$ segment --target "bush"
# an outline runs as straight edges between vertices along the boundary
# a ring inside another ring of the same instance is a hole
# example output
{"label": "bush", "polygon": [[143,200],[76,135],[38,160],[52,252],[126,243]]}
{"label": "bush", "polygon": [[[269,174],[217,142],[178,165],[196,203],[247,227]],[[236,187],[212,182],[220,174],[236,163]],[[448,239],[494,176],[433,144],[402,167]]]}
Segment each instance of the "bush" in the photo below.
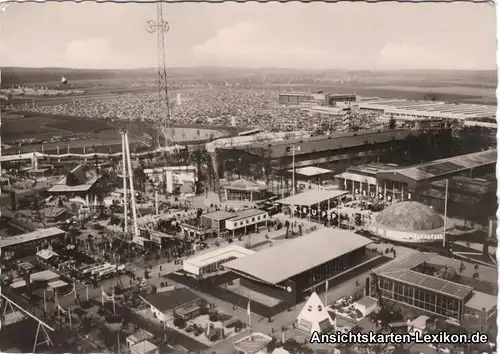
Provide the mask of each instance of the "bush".
{"label": "bush", "polygon": [[88,308],[92,307],[92,305],[90,301],[83,301],[80,303],[80,307],[83,309],[90,309]]}
{"label": "bush", "polygon": [[174,326],[178,327],[180,329],[184,328],[186,325],[186,321],[181,318],[175,318],[173,322]]}
{"label": "bush", "polygon": [[210,334],[210,336],[209,340],[212,342],[214,342],[220,339],[221,335],[220,331],[218,330],[212,330]]}
{"label": "bush", "polygon": [[219,317],[217,314],[214,313],[209,315],[209,320],[212,322],[217,322]]}
{"label": "bush", "polygon": [[207,315],[208,313],[208,308],[204,307],[201,307],[199,311],[200,315]]}
{"label": "bush", "polygon": [[108,316],[107,315],[105,319],[107,323],[114,324],[122,323],[123,321],[122,317],[111,315]]}
{"label": "bush", "polygon": [[99,316],[105,316],[107,312],[105,308],[104,310],[104,308],[100,307],[97,312]]}

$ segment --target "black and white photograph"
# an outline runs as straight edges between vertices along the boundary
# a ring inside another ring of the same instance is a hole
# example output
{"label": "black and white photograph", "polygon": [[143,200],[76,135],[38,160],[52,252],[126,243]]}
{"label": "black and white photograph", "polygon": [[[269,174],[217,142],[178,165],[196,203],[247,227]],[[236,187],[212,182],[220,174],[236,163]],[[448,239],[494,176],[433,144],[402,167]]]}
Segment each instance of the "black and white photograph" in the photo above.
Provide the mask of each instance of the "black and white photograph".
{"label": "black and white photograph", "polygon": [[248,2],[118,1],[0,2],[0,353],[234,354],[496,354],[498,282],[497,247],[497,98],[497,25],[495,4],[487,2]]}

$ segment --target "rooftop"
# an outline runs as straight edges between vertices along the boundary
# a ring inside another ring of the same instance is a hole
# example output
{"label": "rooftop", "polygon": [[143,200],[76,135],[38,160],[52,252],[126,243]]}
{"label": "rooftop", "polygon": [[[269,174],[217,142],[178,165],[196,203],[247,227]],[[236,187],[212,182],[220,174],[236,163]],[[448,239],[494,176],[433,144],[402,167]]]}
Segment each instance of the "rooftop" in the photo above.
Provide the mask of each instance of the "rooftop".
{"label": "rooftop", "polygon": [[415,181],[420,181],[448,175],[472,169],[478,167],[497,164],[497,150],[495,149],[463,155],[437,160],[432,162],[406,168],[395,169],[381,172],[376,176],[385,177],[392,175],[399,175]]}
{"label": "rooftop", "polygon": [[251,191],[257,191],[266,190],[267,186],[265,185],[243,179],[239,179],[239,180],[232,182],[231,184],[222,186],[222,188],[234,190]]}
{"label": "rooftop", "polygon": [[[295,174],[301,175],[309,177],[317,176],[329,173],[334,173],[334,171],[322,168],[310,166],[306,167],[295,169]],[[289,172],[293,173],[293,169],[290,169]]]}
{"label": "rooftop", "polygon": [[348,191],[332,190],[312,189],[305,192],[287,197],[283,199],[275,201],[278,203],[288,205],[292,205],[309,206],[314,205],[327,200],[340,197],[348,194]]}
{"label": "rooftop", "polygon": [[49,218],[52,217],[56,217],[61,215],[67,211],[65,208],[57,207],[52,207],[45,212],[45,217]]}
{"label": "rooftop", "polygon": [[56,279],[60,277],[60,275],[50,270],[45,270],[40,272],[31,274],[30,276],[30,280],[33,281],[48,281]]}
{"label": "rooftop", "polygon": [[302,92],[280,92],[279,95],[297,96],[308,96],[313,97],[312,93]]}
{"label": "rooftop", "polygon": [[418,272],[412,270],[420,264],[424,262],[429,262],[438,255],[431,253],[423,253],[415,251],[400,259],[396,259],[374,270],[375,273],[386,278],[412,285],[455,298],[464,299],[473,291],[472,287]]}
{"label": "rooftop", "polygon": [[389,112],[393,112],[413,114],[430,115],[434,114],[439,115],[446,114],[450,117],[459,118],[463,118],[469,116],[479,116],[490,115],[494,116],[496,112],[496,106],[481,105],[475,104],[452,104],[436,101],[423,101],[401,100],[391,100],[377,99],[375,100],[361,102],[360,106],[363,108],[373,108],[378,107]]}
{"label": "rooftop", "polygon": [[394,203],[376,215],[374,223],[385,228],[404,231],[419,232],[427,231],[427,232],[441,229],[444,225],[444,219],[435,210],[428,206],[415,201],[402,201],[404,202]]}
{"label": "rooftop", "polygon": [[391,171],[398,167],[398,166],[393,164],[389,164],[373,163],[374,164],[370,164],[354,166],[348,167],[347,170],[349,172],[365,174],[367,175],[374,176],[377,174],[375,173],[391,170]]}
{"label": "rooftop", "polygon": [[267,212],[259,209],[249,209],[239,212],[237,212],[237,215],[229,220],[233,221],[237,221],[248,218],[265,214],[267,214]]}
{"label": "rooftop", "polygon": [[276,284],[352,251],[370,244],[371,240],[362,236],[353,233],[349,231],[327,228],[322,228],[312,233],[298,237],[282,244],[267,248],[249,256],[231,261],[225,264],[225,267],[237,272],[240,272],[267,283]]}
{"label": "rooftop", "polygon": [[282,141],[277,141],[269,143],[258,143],[235,147],[235,149],[243,150],[255,155],[268,158],[275,158],[285,156],[292,156],[291,149],[293,145],[300,146],[300,151],[295,151],[295,156],[320,152],[344,149],[359,146],[373,144],[380,144],[395,140],[397,141],[406,139],[409,135],[418,135],[418,132],[409,130],[372,130],[372,131],[336,133],[328,136],[324,136],[305,138],[294,138]]}
{"label": "rooftop", "polygon": [[100,176],[93,176],[93,177],[86,181],[85,183],[71,186],[67,185],[67,176],[62,179],[56,184],[51,188],[47,191],[52,193],[57,192],[83,192],[87,191],[98,181],[99,177]]}
{"label": "rooftop", "polygon": [[40,257],[46,260],[50,259],[52,257],[57,256],[59,255],[55,252],[51,250],[47,249],[43,249],[36,253],[36,256]]}
{"label": "rooftop", "polygon": [[219,247],[186,259],[184,262],[193,265],[197,267],[203,267],[207,265],[215,263],[221,260],[226,259],[230,257],[241,258],[255,253],[255,251],[240,246],[231,244],[225,247]]}
{"label": "rooftop", "polygon": [[495,296],[480,292],[474,290],[473,295],[465,305],[467,307],[481,312],[484,308],[486,311],[489,311],[497,306],[497,302],[498,298]]}
{"label": "rooftop", "polygon": [[0,248],[16,245],[33,241],[38,240],[42,240],[51,237],[65,234],[65,231],[58,228],[52,227],[53,228],[41,229],[32,232],[14,236],[5,237],[0,239]]}
{"label": "rooftop", "polygon": [[142,297],[144,301],[145,301],[158,310],[163,313],[173,310],[179,307],[195,301],[201,298],[199,296],[190,290],[186,288],[179,288],[167,292],[148,295],[149,296]]}
{"label": "rooftop", "polygon": [[64,281],[61,280],[58,280],[50,282],[47,284],[49,288],[54,289],[55,289],[66,286],[69,284]]}
{"label": "rooftop", "polygon": [[149,332],[141,328],[138,329],[138,330],[127,337],[127,339],[135,343],[138,343],[144,340],[148,340],[153,338],[155,336]]}
{"label": "rooftop", "polygon": [[49,190],[49,192],[82,192],[87,191],[99,180],[100,176],[94,174],[88,173],[86,165],[81,164],[76,167]]}
{"label": "rooftop", "polygon": [[216,211],[204,214],[201,216],[208,218],[219,221],[229,219],[234,217],[238,215],[237,214],[233,212],[230,212],[219,210],[217,211]]}
{"label": "rooftop", "polygon": [[148,341],[149,340],[145,340],[135,344],[131,347],[131,351],[132,353],[143,354],[149,353],[154,351],[158,349],[158,347],[154,344]]}
{"label": "rooftop", "polygon": [[246,353],[250,354],[257,353],[262,350],[272,341],[271,337],[261,333],[251,333],[250,335],[243,338],[237,341],[234,345],[236,350]]}

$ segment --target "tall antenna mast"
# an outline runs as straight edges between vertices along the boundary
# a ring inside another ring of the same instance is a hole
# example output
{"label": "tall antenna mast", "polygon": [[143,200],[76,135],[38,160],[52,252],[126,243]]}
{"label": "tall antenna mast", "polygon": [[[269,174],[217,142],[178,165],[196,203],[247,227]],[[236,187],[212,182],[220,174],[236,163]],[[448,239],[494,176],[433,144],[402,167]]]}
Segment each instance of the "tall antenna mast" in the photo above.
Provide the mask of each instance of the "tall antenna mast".
{"label": "tall antenna mast", "polygon": [[165,34],[169,31],[170,27],[169,23],[163,19],[163,9],[162,2],[157,2],[157,17],[156,21],[152,20],[147,21],[148,28],[145,30],[150,33],[157,33],[158,59],[157,75],[160,104],[164,104],[166,108],[166,116],[160,121],[161,125],[160,125],[165,140],[165,144],[168,146],[170,142],[168,131],[166,128],[170,128],[172,126],[171,117],[170,100],[169,102],[167,78],[165,47]]}

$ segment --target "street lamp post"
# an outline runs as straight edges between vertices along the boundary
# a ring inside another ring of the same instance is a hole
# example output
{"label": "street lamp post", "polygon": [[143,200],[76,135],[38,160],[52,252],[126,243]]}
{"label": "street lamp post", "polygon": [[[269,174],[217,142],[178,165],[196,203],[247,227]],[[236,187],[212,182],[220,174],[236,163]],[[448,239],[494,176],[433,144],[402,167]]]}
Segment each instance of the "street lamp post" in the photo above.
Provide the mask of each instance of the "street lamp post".
{"label": "street lamp post", "polygon": [[[296,195],[295,176],[295,152],[298,151],[300,152],[301,151],[300,146],[291,145],[293,146],[291,147],[292,153],[292,195]],[[290,150],[289,146],[286,150],[287,150],[288,153]]]}

